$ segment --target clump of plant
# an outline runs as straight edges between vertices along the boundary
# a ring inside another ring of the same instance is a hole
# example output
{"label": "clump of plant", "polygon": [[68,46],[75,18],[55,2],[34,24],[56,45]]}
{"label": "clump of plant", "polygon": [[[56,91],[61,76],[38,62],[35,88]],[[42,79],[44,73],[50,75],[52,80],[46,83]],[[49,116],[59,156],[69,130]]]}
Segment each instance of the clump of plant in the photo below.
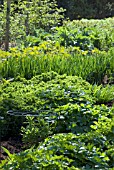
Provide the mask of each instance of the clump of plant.
{"label": "clump of plant", "polygon": [[[74,133],[81,133],[89,131],[90,126],[93,122],[95,118],[94,112],[97,112],[97,119],[102,111],[102,108],[93,107],[95,103],[99,103],[103,104],[104,102],[103,98],[105,98],[109,93],[110,97],[107,100],[107,102],[112,100],[113,96],[112,91],[112,87],[108,93],[108,94],[103,92],[103,88],[97,86],[93,88],[89,83],[80,78],[76,76],[72,76],[60,75],[54,72],[50,72],[48,73],[43,73],[40,75],[34,77],[30,80],[26,80],[25,78],[18,77],[12,80],[1,80],[3,81],[0,86],[1,90],[0,91],[0,106],[1,116],[4,118],[1,125],[3,129],[7,129],[6,131],[2,130],[2,136],[4,136],[12,131],[12,135],[16,133],[17,135],[17,129],[19,130],[21,129],[17,127],[21,127],[23,122],[25,122],[25,116],[30,115],[34,117],[35,114],[40,120],[44,119],[44,127],[48,129],[49,127],[50,134],[59,132],[70,131]],[[39,120],[36,119],[36,123],[33,124],[35,128],[38,124]],[[104,107],[105,111],[110,113],[110,109]],[[35,134],[37,130],[39,134],[41,129],[36,129]],[[100,89],[101,91],[100,95],[97,94]],[[30,123],[28,129],[31,134],[30,127]],[[53,128],[51,130],[47,123]],[[44,137],[39,136],[43,139]]]}
{"label": "clump of plant", "polygon": [[[99,100],[103,102],[103,97],[108,96],[103,92],[110,86],[104,88],[100,86],[93,86],[81,78],[76,76],[59,75],[54,72],[43,73],[34,77],[30,80],[26,80],[26,79],[18,76],[15,80],[9,81],[4,79],[0,87],[0,108],[2,120],[0,126],[7,130],[2,132],[2,137],[9,134],[15,135],[17,133],[21,133],[23,136],[23,141],[28,149],[17,154],[12,155],[4,148],[10,159],[8,160],[4,160],[0,165],[2,169],[28,169],[34,168],[53,169],[83,169],[94,168],[108,169],[112,170],[114,159],[114,125],[113,121],[114,117],[114,107],[108,107],[103,104],[99,105],[96,105]],[[100,89],[101,93],[97,96]],[[112,94],[112,87],[110,90]],[[113,99],[112,98],[106,100]]]}
{"label": "clump of plant", "polygon": [[45,73],[50,71],[54,71],[60,74],[75,75],[80,76],[92,84],[102,84],[113,83],[114,75],[113,77],[114,63],[114,48],[111,48],[107,53],[103,51],[101,52],[97,50],[92,50],[92,54],[90,55],[86,53],[88,53],[87,51],[83,52],[79,50],[76,46],[76,48],[64,48],[66,47],[60,45],[60,43],[51,41],[45,41],[41,43],[40,42],[39,46],[29,47],[20,49],[16,48],[12,48],[9,52],[0,51],[0,55],[1,63],[0,62],[1,68],[0,66],[1,77],[8,79],[17,77],[19,75],[28,79],[29,79],[36,75],[40,74],[43,72]]}
{"label": "clump of plant", "polygon": [[65,21],[63,25],[63,26],[55,28],[56,32],[55,35],[55,39],[57,39],[60,43],[62,45],[66,47],[71,46],[79,47],[82,51],[88,51],[89,54],[95,48],[96,48],[100,50],[108,51],[110,47],[113,47],[114,33],[113,26],[114,26],[113,22],[114,18],[110,19],[102,20],[91,20],[83,19],[79,21]]}
{"label": "clump of plant", "polygon": [[[45,139],[45,141],[39,145],[39,147],[35,149],[32,148],[28,150],[26,150],[22,152],[17,155],[12,155],[6,150],[10,158],[10,161],[6,160],[2,162],[1,167],[7,169],[12,167],[14,170],[18,168],[22,169],[22,170],[26,169],[37,168],[42,169],[40,168],[47,169],[78,169],[76,168],[83,169],[104,169],[109,170],[107,169],[113,170],[113,155],[114,147],[113,143],[110,137],[107,141],[106,137],[106,135],[101,133],[92,131],[92,132],[83,135],[77,136],[71,133],[69,133],[57,134]],[[110,124],[109,127],[111,128]],[[108,143],[112,142],[111,144]]]}
{"label": "clump of plant", "polygon": [[[80,104],[69,104],[71,103],[61,106],[60,106],[56,109],[51,110],[43,111],[34,117],[35,118],[28,117],[26,121],[27,126],[26,127],[22,127],[23,141],[25,143],[29,146],[36,145],[34,146],[38,146],[41,139],[44,140],[47,135],[49,136],[52,134],[63,133],[67,133],[71,132],[77,135],[84,134],[91,131],[91,127],[93,127],[95,121],[97,125],[97,121],[101,119],[101,117],[104,117],[108,119],[109,116],[110,118],[110,122],[112,118],[112,110],[103,105],[101,106],[96,106],[89,104],[83,104],[83,101],[81,101]],[[43,128],[41,125],[43,120]],[[44,132],[44,129],[48,129],[46,130]]]}

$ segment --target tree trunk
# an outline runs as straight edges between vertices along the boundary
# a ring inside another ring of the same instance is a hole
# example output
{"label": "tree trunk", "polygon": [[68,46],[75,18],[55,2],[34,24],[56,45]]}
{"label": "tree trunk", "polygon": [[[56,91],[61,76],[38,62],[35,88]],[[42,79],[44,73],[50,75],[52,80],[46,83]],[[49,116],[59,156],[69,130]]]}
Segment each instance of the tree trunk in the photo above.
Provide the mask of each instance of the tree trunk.
{"label": "tree trunk", "polygon": [[5,51],[8,51],[9,49],[10,33],[10,5],[11,1],[9,0],[7,0],[7,5],[6,18],[6,26],[5,39]]}
{"label": "tree trunk", "polygon": [[29,33],[29,14],[28,10],[29,8],[29,4],[30,0],[28,0],[26,6],[27,10],[25,22],[26,31],[26,35],[30,34]]}

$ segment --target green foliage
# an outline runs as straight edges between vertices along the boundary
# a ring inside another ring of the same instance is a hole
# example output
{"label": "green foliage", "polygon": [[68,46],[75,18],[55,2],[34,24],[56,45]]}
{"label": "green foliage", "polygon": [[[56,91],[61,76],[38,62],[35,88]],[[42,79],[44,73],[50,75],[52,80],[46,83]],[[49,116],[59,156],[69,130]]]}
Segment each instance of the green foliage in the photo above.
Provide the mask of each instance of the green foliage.
{"label": "green foliage", "polygon": [[96,48],[100,50],[105,50],[107,51],[110,47],[114,45],[113,43],[114,37],[114,28],[113,30],[114,22],[114,18],[107,18],[109,19],[99,20],[91,20],[83,19],[79,21],[65,21],[62,27],[60,27],[56,28],[57,32],[58,33],[54,36],[57,38],[58,36],[58,41],[59,41],[61,45],[68,47],[69,46],[73,46],[80,47],[81,50],[86,51],[86,50],[91,52],[94,48]]}
{"label": "green foliage", "polygon": [[[17,155],[12,155],[11,154],[10,159],[7,163],[7,161],[2,162],[1,167],[6,169],[7,170],[9,168],[13,168],[14,170],[19,169],[23,169],[21,170],[28,169],[58,169],[56,170],[63,169],[76,169],[78,168],[82,170],[85,169],[85,170],[92,169],[104,169],[109,170],[113,169],[113,161],[114,143],[112,140],[109,148],[108,144],[109,140],[107,142],[106,136],[103,134],[96,132],[91,132],[86,134],[78,136],[77,136],[71,133],[65,134],[58,134],[46,139],[45,140],[44,142],[40,144],[38,148],[34,149],[25,150],[25,151],[20,153]],[[113,136],[114,138],[114,134],[113,132]]]}
{"label": "green foliage", "polygon": [[99,104],[102,103],[106,103],[112,101],[113,101],[114,97],[114,85],[110,86],[110,85],[105,86],[107,87],[102,87],[102,85],[98,86],[94,85],[93,88],[93,93],[96,98],[96,102],[97,100]]}
{"label": "green foliage", "polygon": [[[66,132],[78,133],[82,133],[86,132],[90,130],[90,125],[92,125],[94,120],[99,118],[101,114],[108,115],[112,114],[111,113],[110,109],[104,106],[100,107],[93,104],[97,103],[103,104],[105,97],[107,102],[111,102],[113,99],[113,88],[108,88],[110,89],[106,93],[107,87],[104,88],[100,86],[94,86],[94,87],[87,82],[78,77],[74,76],[59,75],[53,71],[49,73],[44,73],[40,75],[33,77],[30,81],[23,78],[18,77],[14,80],[10,81],[8,80],[4,80],[0,87],[1,87],[0,96],[0,106],[1,116],[4,118],[1,123],[2,129],[2,136],[3,136],[12,132],[12,134],[17,134],[21,127],[23,122],[25,122],[25,118],[24,116],[28,115],[34,116],[35,114],[38,118],[32,119],[36,121],[33,121],[27,118],[28,124],[27,128],[23,127],[23,132],[25,133],[24,140],[28,141],[29,139],[30,143],[40,142],[37,140],[37,136],[42,140],[49,135],[55,133],[61,132]],[[15,116],[8,116],[8,114],[13,115]],[[30,130],[32,125],[33,129]],[[109,98],[106,96],[110,96]]]}
{"label": "green foliage", "polygon": [[[29,81],[28,82],[25,78],[21,80],[17,78],[17,81],[12,82],[4,80],[3,84],[0,85],[1,89],[0,94],[1,92],[0,103],[0,110],[1,114],[4,118],[3,123],[5,128],[2,128],[3,133],[7,133],[12,129],[12,128],[17,131],[17,128],[14,126],[20,127],[21,123],[24,118],[25,117],[14,117],[14,120],[11,119],[13,118],[9,116],[5,113],[8,111],[12,111],[16,112],[15,115],[20,113],[21,112],[26,114],[26,111],[30,113],[34,112],[38,112],[41,110],[48,110],[54,107],[59,107],[57,106],[65,103],[63,102],[67,103],[70,99],[65,97],[67,94],[64,93],[64,90],[61,89],[62,87],[65,88],[63,84],[66,84],[66,89],[67,91],[68,86],[73,85],[73,78],[71,77],[67,78],[66,76],[62,76],[58,77],[57,74],[52,72],[53,73],[47,74],[43,74],[35,77]],[[80,82],[82,80],[76,80],[78,79],[77,77],[74,81],[78,82],[78,90],[81,85],[82,84],[84,89],[84,85],[88,83],[84,82],[84,84]],[[53,96],[55,93],[58,97],[59,98]],[[45,100],[47,95],[48,99],[49,100]],[[67,83],[70,79],[71,83]],[[60,89],[59,89],[59,84],[61,84]],[[5,132],[4,131],[4,129],[8,129]],[[55,97],[56,101],[53,101]],[[57,94],[57,90],[60,90],[58,92]],[[62,96],[63,98],[65,100],[62,100]],[[89,96],[86,97],[89,98]],[[21,81],[23,82],[18,82]],[[12,122],[11,124],[9,123]],[[13,134],[13,129],[12,131]]]}
{"label": "green foliage", "polygon": [[34,35],[30,35],[26,36],[24,40],[19,42],[21,43],[17,45],[21,48],[24,47],[26,47],[31,46],[29,47],[37,46],[45,41],[51,40],[53,36],[51,33],[47,32],[43,29],[39,28],[41,29],[35,29],[34,31]]}
{"label": "green foliage", "polygon": [[103,83],[103,80],[104,78],[106,74],[108,78],[106,81],[109,83],[113,82],[114,78],[114,48],[111,49],[107,52],[101,52],[97,51],[90,55],[88,54],[84,54],[87,52],[81,52],[80,49],[77,53],[77,48],[72,51],[72,47],[70,50],[70,47],[66,49],[65,47],[61,47],[58,43],[53,44],[51,40],[51,42],[46,41],[42,43],[37,47],[29,47],[25,49],[21,50],[16,49],[11,49],[11,52],[8,52],[0,51],[0,55],[1,59],[0,68],[1,76],[6,79],[15,78],[19,75],[20,76],[29,79],[38,74],[40,74],[43,72],[54,71],[59,73],[60,74],[75,75],[79,76],[93,84],[95,83],[99,84]]}
{"label": "green foliage", "polygon": [[65,21],[63,22],[63,26],[56,27],[52,27],[50,30],[46,31],[45,28],[41,29],[42,27],[38,29],[35,26],[34,33],[31,35],[29,35],[22,40],[24,41],[20,41],[16,44],[19,46],[23,46],[22,45],[26,47],[27,45],[31,46],[35,45],[39,45],[43,41],[52,41],[54,44],[59,42],[60,46],[69,47],[79,47],[80,50],[84,51],[88,51],[89,55],[92,51],[92,50],[96,49],[108,51],[110,47],[112,47],[114,44],[113,45],[114,33],[113,27],[114,25],[114,18],[107,18],[109,19],[97,20],[91,20],[83,19],[79,21]]}
{"label": "green foliage", "polygon": [[58,72],[60,74],[75,75],[80,76],[91,83],[95,83],[99,84],[103,83],[105,75],[107,78],[106,83],[113,83],[114,79],[114,52],[113,41],[114,37],[113,24],[114,19],[109,18],[109,19],[98,21],[100,20],[86,20],[84,19],[80,21],[74,21],[72,22],[68,21],[63,23],[65,24],[61,27],[55,27],[51,30],[51,34],[43,29],[35,29],[33,35],[29,35],[19,41],[20,46],[15,48],[10,48],[10,52],[5,52],[0,49],[0,72],[2,77],[7,79],[15,77],[19,75],[28,79],[32,78],[34,76],[43,72],[54,71]]}
{"label": "green foliage", "polygon": [[27,148],[30,144],[30,146],[37,144],[42,141],[47,137],[53,133],[51,132],[52,128],[51,125],[42,118],[42,117],[41,115],[41,119],[39,115],[37,115],[38,117],[37,119],[29,116],[27,117],[26,118],[26,122],[27,120],[26,124],[27,124],[25,128],[24,125],[21,129],[22,134],[24,134],[23,137],[23,142],[26,143],[27,143]]}
{"label": "green foliage", "polygon": [[[40,113],[42,114],[36,115],[39,117],[37,118],[27,118],[28,126],[25,127],[27,128],[22,127],[23,139],[23,140],[25,143],[31,145],[29,146],[36,145],[36,147],[39,143],[40,140],[43,139],[48,135],[48,136],[51,134],[62,133],[66,133],[71,132],[77,135],[89,132],[90,130],[91,132],[91,126],[94,130],[95,128],[94,123],[96,123],[96,128],[97,126],[97,120],[100,127],[101,127],[99,122],[98,120],[102,120],[103,122],[103,117],[108,120],[108,116],[109,118],[110,116],[109,123],[114,120],[111,118],[113,117],[112,110],[109,109],[105,106],[104,105],[100,106],[94,106],[90,104],[83,104],[83,102],[80,104],[69,104],[71,103],[61,106],[60,106],[52,112],[50,111]],[[100,128],[100,132],[103,133],[107,133],[109,138],[113,140],[113,136],[112,131],[109,135],[109,131],[105,132],[105,129],[102,129],[102,132]],[[105,126],[103,127],[108,129],[108,125],[107,128],[106,126],[107,122],[103,124]],[[44,124],[42,128],[42,120]],[[112,127],[113,127],[113,123],[112,122]],[[39,120],[41,120],[41,124],[40,122]],[[111,124],[109,124],[110,125],[111,127]],[[43,121],[42,119],[43,117]]]}
{"label": "green foliage", "polygon": [[[64,16],[63,17],[64,10],[61,8],[59,8],[58,9],[56,0],[52,0],[50,3],[50,0],[31,0],[33,1],[23,0],[25,1],[18,0],[18,3],[16,4],[12,1],[11,0],[11,5],[10,28],[10,40],[11,46],[15,45],[20,43],[20,41],[24,40],[28,34],[33,35],[34,35],[35,29],[45,29],[46,31],[50,31],[51,28],[60,24],[61,20],[63,20]],[[0,38],[1,36],[0,42],[4,43],[5,31],[4,33],[5,28],[6,18],[5,19],[6,13],[6,0],[4,3],[4,7],[0,12]]]}
{"label": "green foliage", "polygon": [[[1,137],[9,137],[21,134],[26,148],[31,148],[17,154],[12,154],[5,148],[1,148],[5,151],[9,158],[3,161],[0,165],[0,169],[8,170],[12,169],[16,170],[21,169],[23,170],[28,169],[61,170],[65,169],[72,170],[89,170],[100,169],[113,170],[114,166],[114,105],[110,106],[114,101],[114,88],[113,84],[114,78],[114,54],[113,41],[114,37],[113,26],[113,18],[99,21],[92,20],[70,21],[64,22],[63,27],[57,27],[64,16],[60,15],[63,9],[57,9],[56,1],[44,0],[46,1],[33,0],[32,2],[26,1],[18,1],[18,5],[11,8],[11,29],[12,43],[16,37],[16,43],[20,47],[10,48],[9,52],[0,51],[0,121]],[[5,19],[4,15],[6,10],[6,5],[4,11],[0,13],[1,23],[0,27],[1,43],[4,38],[4,26],[3,22]],[[97,85],[102,83],[106,85]],[[95,85],[88,84],[89,82]]]}

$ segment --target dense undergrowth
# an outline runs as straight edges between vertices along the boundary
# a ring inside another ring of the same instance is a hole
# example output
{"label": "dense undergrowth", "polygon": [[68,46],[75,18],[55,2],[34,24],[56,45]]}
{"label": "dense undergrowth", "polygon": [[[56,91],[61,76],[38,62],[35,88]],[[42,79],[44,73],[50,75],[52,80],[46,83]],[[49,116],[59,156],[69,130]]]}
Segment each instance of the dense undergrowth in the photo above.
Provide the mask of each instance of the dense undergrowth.
{"label": "dense undergrowth", "polygon": [[[1,123],[2,135],[21,133],[19,127],[21,127],[21,132],[23,135],[23,142],[27,144],[28,148],[34,146],[34,149],[27,150],[17,155],[11,155],[7,165],[6,159],[3,164],[3,168],[8,169],[12,167],[14,169],[30,169],[34,168],[36,169],[40,168],[47,169],[76,168],[76,167],[88,169],[89,168],[109,168],[113,167],[114,155],[113,156],[114,147],[113,149],[114,143],[114,107],[108,107],[103,104],[104,102],[109,102],[113,100],[114,86],[103,87],[95,85],[93,86],[81,78],[75,76],[59,75],[54,72],[44,73],[29,80],[19,77],[13,81],[3,81],[1,88],[0,108],[2,117],[4,117]],[[27,122],[24,126],[23,122]],[[98,105],[99,101],[101,105]],[[27,116],[25,121],[26,114]]]}
{"label": "dense undergrowth", "polygon": [[74,170],[78,169],[83,170],[85,169],[114,170],[114,86],[114,37],[113,22],[114,18],[103,20],[84,20],[69,22],[71,21],[64,22],[63,26],[59,27],[54,27],[48,32],[42,29],[36,29],[34,35],[28,35],[24,40],[18,42],[16,47],[11,49],[7,52],[0,50],[0,119],[1,137],[4,138],[13,136],[22,135],[22,139],[26,147],[24,151],[17,154],[10,154],[8,150],[3,148],[9,157],[0,164],[0,168],[4,170],[14,169],[15,170],[35,169],[54,170],[70,169]]}

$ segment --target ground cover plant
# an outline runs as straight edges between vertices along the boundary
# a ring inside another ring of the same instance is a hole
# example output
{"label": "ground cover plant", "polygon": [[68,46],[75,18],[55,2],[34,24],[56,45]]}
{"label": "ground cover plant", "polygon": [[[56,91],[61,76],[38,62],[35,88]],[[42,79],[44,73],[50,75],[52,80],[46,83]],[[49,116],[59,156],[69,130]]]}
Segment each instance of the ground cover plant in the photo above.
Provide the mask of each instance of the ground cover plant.
{"label": "ground cover plant", "polygon": [[45,28],[37,28],[33,31],[35,32],[24,37],[23,41],[19,41],[19,44],[17,41],[18,46],[20,46],[22,45],[26,47],[27,46],[31,46],[40,44],[41,42],[45,40],[49,40],[54,42],[58,42],[61,45],[65,47],[70,47],[68,46],[75,47],[79,47],[81,50],[90,52],[94,49],[96,48],[100,50],[103,50],[108,51],[108,49],[114,45],[114,40],[113,42],[114,36],[114,28],[113,30],[114,24],[114,18],[107,18],[109,19],[95,20],[91,20],[83,19],[79,21],[64,21],[62,26],[53,26],[48,30],[43,29]]}
{"label": "ground cover plant", "polygon": [[[1,123],[2,131],[2,136],[7,135],[12,132],[13,135],[20,132],[20,127],[23,135],[23,142],[26,143],[28,148],[34,146],[34,149],[27,150],[17,155],[9,155],[10,159],[7,164],[7,160],[3,161],[1,165],[2,169],[8,169],[12,167],[14,169],[29,169],[33,168],[38,169],[42,168],[46,169],[75,168],[73,169],[80,168],[112,168],[113,166],[113,140],[114,135],[113,131],[114,107],[108,107],[103,104],[105,96],[109,96],[108,102],[113,100],[114,86],[108,87],[110,91],[107,91],[107,87],[93,86],[81,78],[75,76],[59,75],[53,71],[49,73],[44,73],[34,77],[30,80],[19,77],[11,82],[4,80],[1,85],[1,91],[0,104],[1,116],[4,118]],[[25,119],[24,115],[28,115],[26,119]],[[16,116],[8,116],[8,114]],[[23,115],[21,119],[19,115]],[[99,101],[101,105],[98,105]],[[24,121],[27,124],[23,124]]]}

